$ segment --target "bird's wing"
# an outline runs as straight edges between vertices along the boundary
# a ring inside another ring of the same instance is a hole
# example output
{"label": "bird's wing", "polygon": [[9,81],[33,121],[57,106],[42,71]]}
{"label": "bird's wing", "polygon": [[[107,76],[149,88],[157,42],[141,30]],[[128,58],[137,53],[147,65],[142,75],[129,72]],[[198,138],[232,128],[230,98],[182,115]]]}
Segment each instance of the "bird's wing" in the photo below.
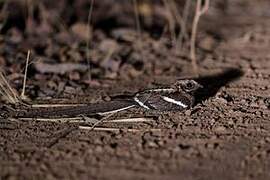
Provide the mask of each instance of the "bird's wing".
{"label": "bird's wing", "polygon": [[141,93],[137,95],[135,100],[140,106],[148,109],[152,109],[164,111],[176,111],[174,110],[180,111],[190,107],[193,103],[193,97],[185,93],[177,92],[160,92],[156,93],[152,92],[148,92],[146,93]]}

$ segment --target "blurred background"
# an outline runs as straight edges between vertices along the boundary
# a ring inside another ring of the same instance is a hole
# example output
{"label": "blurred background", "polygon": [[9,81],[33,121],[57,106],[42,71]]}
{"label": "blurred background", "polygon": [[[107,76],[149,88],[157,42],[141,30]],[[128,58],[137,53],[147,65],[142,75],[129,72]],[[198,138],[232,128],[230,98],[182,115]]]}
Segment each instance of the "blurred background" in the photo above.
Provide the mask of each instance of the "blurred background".
{"label": "blurred background", "polygon": [[[54,96],[64,91],[67,84],[70,91],[81,93],[90,86],[111,86],[101,80],[133,80],[139,77],[148,76],[152,77],[162,75],[179,77],[192,75],[189,51],[192,25],[196,8],[196,1],[160,0],[105,0],[101,1],[79,0],[61,0],[57,1],[47,0],[10,0],[1,2],[1,12],[0,17],[1,21],[0,64],[4,71],[17,89],[21,89],[23,74],[25,67],[27,50],[31,51],[29,71],[28,75],[29,95],[34,96]],[[250,16],[270,16],[266,8],[262,8],[269,2],[261,0],[254,5],[255,1],[239,0],[234,1],[224,0],[210,1],[210,9],[200,19],[196,39],[198,63],[213,51],[221,41],[231,38],[237,38],[245,33],[230,26],[240,21],[248,25]],[[36,89],[47,89],[45,95]],[[202,6],[206,1],[201,1]]]}

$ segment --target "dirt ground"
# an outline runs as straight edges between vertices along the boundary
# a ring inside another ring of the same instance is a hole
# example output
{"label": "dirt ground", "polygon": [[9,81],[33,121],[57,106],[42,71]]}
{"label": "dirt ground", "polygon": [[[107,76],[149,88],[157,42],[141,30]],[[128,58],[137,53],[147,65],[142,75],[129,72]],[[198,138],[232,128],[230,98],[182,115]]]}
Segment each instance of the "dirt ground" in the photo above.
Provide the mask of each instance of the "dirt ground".
{"label": "dirt ground", "polygon": [[[223,1],[211,1],[211,7],[207,15],[203,16],[200,23],[197,43],[198,63],[201,77],[195,79],[205,86],[196,96],[197,102],[193,108],[183,112],[160,114],[128,111],[113,115],[110,119],[137,117],[151,118],[153,122],[141,123],[102,123],[98,127],[120,128],[120,131],[93,131],[78,129],[78,123],[71,123],[28,121],[14,121],[5,125],[5,116],[1,117],[0,142],[0,179],[139,179],[246,179],[270,179],[270,21],[270,0],[233,0]],[[164,28],[168,23],[164,15],[164,5],[160,2],[147,4],[152,1],[139,1],[139,10],[141,17],[141,38],[136,38],[136,27],[132,1],[110,0],[96,1],[93,10],[90,50],[91,80],[90,80],[86,61],[87,19],[89,7],[89,1],[78,0],[69,2],[62,0],[57,2],[47,1],[40,3],[33,0],[29,9],[33,8],[32,19],[30,12],[25,19],[25,5],[12,0],[8,6],[2,5],[1,19],[4,19],[0,39],[0,64],[13,88],[21,92],[23,83],[23,75],[27,51],[31,48],[31,54],[26,93],[32,103],[86,103],[110,100],[114,95],[131,94],[141,89],[172,83],[178,78],[194,77],[192,70],[188,52],[185,46],[181,52],[171,45],[170,32]],[[5,114],[5,108],[1,106],[0,115]]]}

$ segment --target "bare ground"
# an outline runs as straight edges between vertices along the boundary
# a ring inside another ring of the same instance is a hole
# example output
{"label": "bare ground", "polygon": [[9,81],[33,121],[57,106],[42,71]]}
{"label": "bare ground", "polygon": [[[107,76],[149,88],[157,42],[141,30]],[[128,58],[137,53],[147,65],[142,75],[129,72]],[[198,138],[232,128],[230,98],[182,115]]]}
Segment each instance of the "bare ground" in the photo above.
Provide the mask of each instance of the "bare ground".
{"label": "bare ground", "polygon": [[[127,112],[115,115],[112,119],[123,117],[152,117],[155,121],[150,123],[124,124],[105,123],[99,126],[106,127],[122,127],[122,131],[112,132],[78,130],[75,123],[61,123],[29,121],[15,122],[0,130],[0,179],[225,179],[269,179],[270,161],[270,60],[269,50],[270,40],[269,1],[254,2],[250,0],[245,3],[241,1],[230,1],[225,14],[211,11],[200,24],[199,55],[200,78],[198,80],[206,87],[198,95],[198,101],[195,107],[185,112],[173,113],[161,115],[150,115],[138,112]],[[64,98],[65,102],[93,102],[106,99],[117,94],[132,92],[151,86],[156,82],[164,84],[169,84],[179,77],[192,76],[190,62],[185,56],[179,55],[167,50],[165,45],[158,47],[152,47],[143,51],[143,62],[137,60],[138,53],[125,55],[123,51],[127,45],[119,44],[121,51],[130,61],[122,62],[121,68],[115,70],[119,74],[115,77],[113,71],[97,73],[93,81],[95,86],[88,87],[87,76],[85,71],[78,73],[77,70],[63,75],[42,74],[36,67],[30,75],[28,93],[33,99],[47,96]],[[5,48],[1,54],[0,64],[6,69],[14,87],[20,88],[22,76],[11,74],[23,68],[24,61],[20,60],[21,66],[12,63],[15,54],[26,51],[28,47],[42,46],[41,41],[26,44],[33,41],[26,38],[25,45],[15,48],[6,41],[2,42],[1,46]],[[57,48],[66,55],[67,51],[78,52],[78,47],[62,47],[60,44]],[[41,53],[36,49],[35,56],[49,56],[51,52],[47,48],[45,53]],[[146,39],[143,45],[150,47],[151,38]],[[64,58],[58,57],[61,62],[69,61]],[[135,132],[127,131],[135,128],[140,130]],[[103,65],[98,64],[93,70],[97,69]],[[160,129],[160,131],[154,131],[150,129]],[[104,39],[102,35],[98,39]]]}

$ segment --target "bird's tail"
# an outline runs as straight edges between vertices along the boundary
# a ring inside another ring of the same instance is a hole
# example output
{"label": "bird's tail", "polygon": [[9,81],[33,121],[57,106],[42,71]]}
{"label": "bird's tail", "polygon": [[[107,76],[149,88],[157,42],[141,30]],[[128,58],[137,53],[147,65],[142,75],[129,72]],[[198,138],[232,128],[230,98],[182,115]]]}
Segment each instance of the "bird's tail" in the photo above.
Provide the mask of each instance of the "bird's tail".
{"label": "bird's tail", "polygon": [[36,108],[32,108],[25,110],[19,110],[17,114],[15,115],[16,117],[41,118],[65,117],[74,117],[78,116],[105,115],[111,113],[117,112],[131,108],[137,105],[131,100],[114,100],[114,101],[95,103],[83,105],[58,107]]}

